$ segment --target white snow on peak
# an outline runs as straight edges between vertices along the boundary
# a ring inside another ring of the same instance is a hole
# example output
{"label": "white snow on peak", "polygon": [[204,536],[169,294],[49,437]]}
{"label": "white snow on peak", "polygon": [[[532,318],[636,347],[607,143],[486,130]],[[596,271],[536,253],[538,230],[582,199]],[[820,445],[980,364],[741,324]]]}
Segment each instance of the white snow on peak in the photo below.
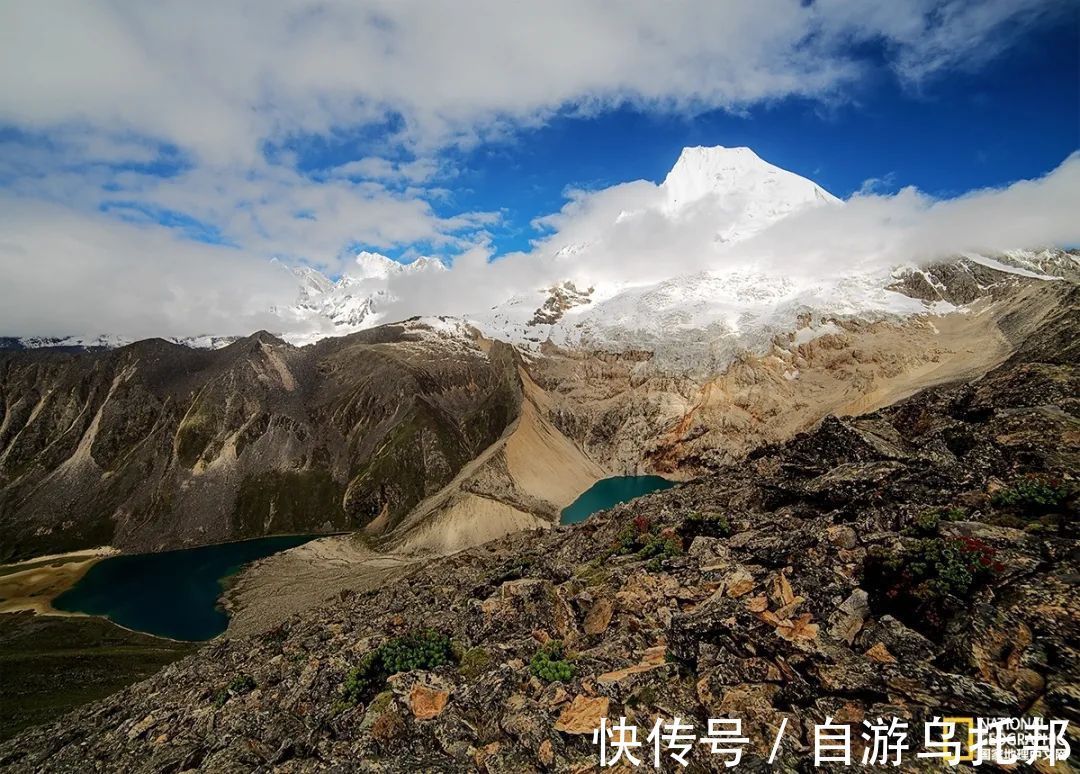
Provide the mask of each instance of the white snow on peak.
{"label": "white snow on peak", "polygon": [[347,270],[345,275],[356,280],[383,280],[397,276],[401,276],[423,271],[436,270],[443,270],[447,267],[441,261],[433,257],[422,256],[409,263],[403,263],[392,259],[382,254],[365,251],[361,251],[355,258],[354,265]]}
{"label": "white snow on peak", "polygon": [[405,270],[404,265],[381,254],[366,251],[362,251],[355,257],[354,266],[347,271],[347,275],[359,280],[378,279],[386,279],[391,276],[403,274]]}
{"label": "white snow on peak", "polygon": [[[73,349],[113,349],[129,345],[139,340],[137,337],[108,334],[83,336],[46,336],[16,337],[7,339],[9,348],[38,349],[60,348]],[[196,336],[172,337],[161,337],[165,341],[195,349],[220,349],[238,340],[239,336],[217,336],[204,334]]]}
{"label": "white snow on peak", "polygon": [[726,242],[745,237],[796,211],[809,206],[841,202],[812,181],[768,163],[748,148],[704,147],[686,147],[660,187],[664,197],[662,209],[669,217],[677,217],[685,211],[704,206],[717,210],[719,222],[727,221],[727,227],[720,233],[720,240]]}
{"label": "white snow on peak", "polygon": [[353,265],[347,270],[346,274],[356,280],[387,280],[394,276],[400,276],[421,271],[441,270],[446,268],[445,264],[440,260],[423,256],[410,263],[403,263],[392,258],[388,258],[380,253],[368,253],[366,249],[357,255]]}
{"label": "white snow on peak", "polygon": [[300,287],[300,299],[306,299],[314,298],[331,291],[334,283],[317,270],[306,266],[294,268],[293,272],[299,281]]}
{"label": "white snow on peak", "polygon": [[[439,259],[423,256],[407,264],[378,253],[361,251],[336,282],[312,267],[301,267],[292,269],[299,283],[297,301],[286,313],[295,320],[294,325],[299,328],[314,326],[324,331],[323,335],[343,335],[387,321],[383,319],[386,308],[396,300],[390,288],[390,280],[423,272],[442,271],[447,268]],[[316,333],[305,332],[294,336],[297,340],[308,341],[319,337]]]}
{"label": "white snow on peak", "polygon": [[[565,210],[553,238],[543,242],[527,259],[536,263],[535,286],[511,288],[507,297],[492,297],[483,311],[451,309],[489,337],[515,343],[528,352],[548,340],[560,346],[610,350],[648,349],[662,360],[692,368],[722,368],[738,350],[768,347],[776,333],[794,332],[798,342],[832,332],[825,324],[806,327],[806,315],[886,319],[951,310],[946,303],[929,304],[892,290],[900,270],[921,271],[918,266],[864,268],[824,275],[796,275],[771,262],[758,263],[752,258],[733,260],[732,242],[769,238],[760,232],[807,208],[845,206],[843,202],[810,180],[766,162],[749,148],[685,147],[660,186],[641,180],[611,188],[615,198],[586,197]],[[279,310],[285,339],[300,344],[394,321],[407,305],[410,277],[448,269],[439,259],[424,257],[405,264],[376,252],[362,251],[334,279],[311,267],[288,268],[297,281],[295,303]],[[967,260],[997,270],[1030,277],[1080,277],[1076,255],[1049,248],[1040,252],[1020,251],[994,256],[966,256]],[[463,327],[447,318],[425,318],[412,324],[425,335],[460,336]],[[114,346],[121,342],[63,339],[20,341],[22,346]],[[558,288],[588,289],[575,304]],[[195,346],[220,346],[222,340],[205,337],[189,342]],[[632,260],[634,249],[643,242],[642,259]],[[604,268],[597,270],[597,255],[608,257]]]}

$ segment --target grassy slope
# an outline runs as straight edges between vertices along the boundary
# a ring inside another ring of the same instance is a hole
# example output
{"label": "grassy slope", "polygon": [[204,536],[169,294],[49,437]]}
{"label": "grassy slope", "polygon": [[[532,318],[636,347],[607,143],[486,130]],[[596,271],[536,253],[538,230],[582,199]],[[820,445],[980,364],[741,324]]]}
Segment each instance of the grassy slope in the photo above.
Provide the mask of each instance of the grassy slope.
{"label": "grassy slope", "polygon": [[37,616],[21,613],[0,616],[0,739],[7,739],[26,727],[53,720],[77,706],[106,696],[154,673],[167,664],[193,652],[196,646],[128,631],[99,618]]}

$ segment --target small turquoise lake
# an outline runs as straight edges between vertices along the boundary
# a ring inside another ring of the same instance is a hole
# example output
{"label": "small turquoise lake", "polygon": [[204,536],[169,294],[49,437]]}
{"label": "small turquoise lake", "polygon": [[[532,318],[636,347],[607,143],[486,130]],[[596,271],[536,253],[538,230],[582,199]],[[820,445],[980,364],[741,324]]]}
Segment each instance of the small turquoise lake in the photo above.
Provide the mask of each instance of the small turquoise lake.
{"label": "small turquoise lake", "polygon": [[596,512],[610,508],[615,505],[655,491],[671,488],[676,484],[658,476],[621,476],[602,479],[593,485],[562,511],[561,524],[571,524],[583,521]]}
{"label": "small turquoise lake", "polygon": [[56,598],[51,604],[58,610],[103,616],[126,628],[173,639],[191,641],[207,640],[225,631],[229,617],[218,604],[225,580],[250,562],[305,543],[320,536],[303,536],[279,536],[151,554],[129,555],[111,557],[94,564],[73,587]]}

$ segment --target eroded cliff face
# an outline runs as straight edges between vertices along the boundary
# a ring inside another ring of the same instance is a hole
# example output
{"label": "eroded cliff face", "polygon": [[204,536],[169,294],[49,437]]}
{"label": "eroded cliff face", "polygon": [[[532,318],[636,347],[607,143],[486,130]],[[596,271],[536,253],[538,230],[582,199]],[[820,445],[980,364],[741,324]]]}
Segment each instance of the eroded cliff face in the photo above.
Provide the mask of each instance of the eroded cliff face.
{"label": "eroded cliff face", "polygon": [[262,332],[216,351],[201,351],[152,339],[107,352],[17,352],[0,355],[0,537],[4,559],[106,544],[130,550],[154,550],[276,533],[350,530],[374,524],[377,531],[392,528],[419,502],[437,491],[515,422],[521,402],[513,350],[498,344],[483,351],[465,336],[449,335],[416,321],[295,348]]}
{"label": "eroded cliff face", "polygon": [[880,408],[928,386],[971,378],[992,369],[1027,341],[1030,332],[1055,315],[1076,314],[1075,282],[1017,277],[982,267],[966,272],[951,265],[934,272],[920,272],[909,284],[915,288],[929,287],[967,306],[951,313],[874,321],[806,314],[797,329],[777,336],[761,351],[744,352],[725,368],[675,371],[648,352],[569,351],[550,346],[531,362],[531,372],[550,397],[550,421],[600,464],[617,473],[655,472],[678,478],[690,478],[739,459],[760,445],[781,441],[813,426],[828,414],[851,415]]}

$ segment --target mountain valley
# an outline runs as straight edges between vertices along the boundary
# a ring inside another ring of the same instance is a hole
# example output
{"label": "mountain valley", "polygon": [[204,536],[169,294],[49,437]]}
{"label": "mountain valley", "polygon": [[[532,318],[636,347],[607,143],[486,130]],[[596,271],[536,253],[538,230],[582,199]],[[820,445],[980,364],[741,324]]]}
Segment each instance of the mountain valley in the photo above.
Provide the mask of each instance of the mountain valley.
{"label": "mountain valley", "polygon": [[[534,286],[454,315],[398,317],[411,289],[439,288],[456,270],[431,257],[404,264],[365,250],[338,276],[281,264],[299,288],[276,333],[130,341],[112,334],[0,339],[0,548],[10,599],[22,632],[62,639],[65,622],[38,628],[26,611],[51,614],[50,600],[108,554],[152,553],[274,535],[322,536],[247,565],[223,584],[227,632],[150,679],[0,745],[0,768],[75,770],[86,753],[111,770],[310,770],[367,761],[371,770],[579,771],[588,761],[585,727],[600,710],[639,719],[676,711],[698,720],[735,711],[761,734],[784,718],[793,725],[785,761],[806,750],[808,728],[827,714],[856,722],[889,709],[917,719],[947,709],[972,713],[1076,712],[1075,624],[1066,611],[1074,591],[1080,252],[1053,248],[922,256],[809,275],[760,257],[777,233],[850,206],[811,181],[768,164],[746,148],[686,148],[663,183],[637,185],[636,204],[540,246]],[[890,598],[881,556],[895,562],[976,540],[1003,568],[921,608],[906,588]],[[618,279],[594,268],[646,223],[703,234],[701,254],[667,263],[633,262]],[[561,527],[561,511],[602,478],[660,474],[676,486]],[[357,666],[385,645],[431,633],[447,638],[441,662],[355,686]],[[553,640],[572,676],[549,684],[529,664]],[[129,642],[155,668],[188,653],[187,646],[154,650],[137,636]]]}

